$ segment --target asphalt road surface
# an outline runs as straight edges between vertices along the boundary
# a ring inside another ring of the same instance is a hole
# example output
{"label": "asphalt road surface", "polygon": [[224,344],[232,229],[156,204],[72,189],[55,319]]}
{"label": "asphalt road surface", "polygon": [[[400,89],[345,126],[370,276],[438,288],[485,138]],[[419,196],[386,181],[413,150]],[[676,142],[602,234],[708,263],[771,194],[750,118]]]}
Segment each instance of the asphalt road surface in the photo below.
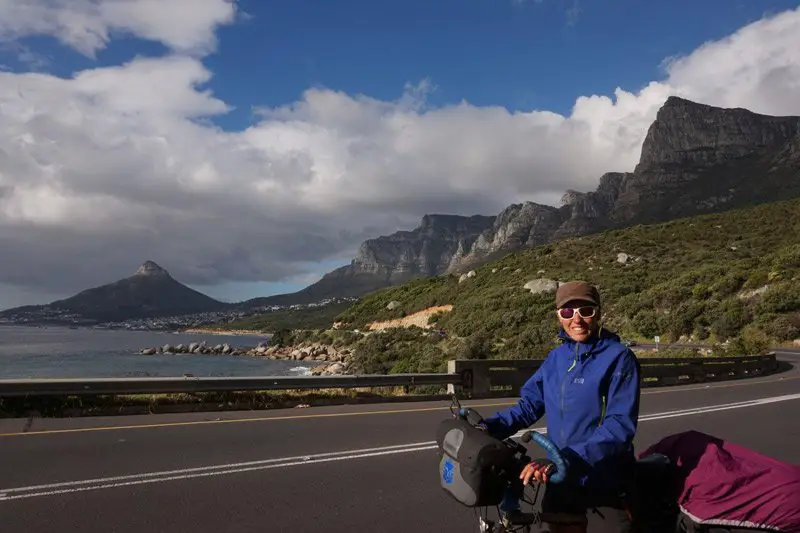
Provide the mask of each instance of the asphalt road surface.
{"label": "asphalt road surface", "polygon": [[[438,422],[449,415],[447,402],[424,403],[329,407],[252,412],[210,413],[74,419],[0,420],[0,530],[4,533],[75,532],[316,532],[375,531],[391,533],[408,531],[477,532],[474,512],[450,500],[438,486],[436,449],[433,441]],[[717,383],[644,390],[637,446],[640,450],[669,434],[695,429],[730,440],[782,460],[800,464],[800,371],[794,369],[774,376]],[[512,403],[514,399],[467,402],[485,415]],[[800,356],[786,352],[779,357],[798,363]]]}

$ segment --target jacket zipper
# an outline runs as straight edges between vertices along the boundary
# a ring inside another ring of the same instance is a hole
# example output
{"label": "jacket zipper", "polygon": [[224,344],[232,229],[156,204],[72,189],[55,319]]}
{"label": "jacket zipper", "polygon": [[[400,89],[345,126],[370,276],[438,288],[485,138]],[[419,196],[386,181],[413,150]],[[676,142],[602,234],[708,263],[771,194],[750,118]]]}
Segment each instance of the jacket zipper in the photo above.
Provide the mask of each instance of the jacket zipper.
{"label": "jacket zipper", "polygon": [[[575,367],[577,363],[578,352],[580,343],[576,343],[575,356],[562,382],[561,387],[561,418],[563,422],[564,418],[564,406],[565,388],[567,381],[570,377],[570,373]],[[564,440],[564,425],[562,422],[560,432],[560,437],[562,443]]]}
{"label": "jacket zipper", "polygon": [[598,424],[598,427],[602,426],[605,417],[606,411],[606,395],[602,395],[601,400],[602,400],[602,404],[600,420]]}

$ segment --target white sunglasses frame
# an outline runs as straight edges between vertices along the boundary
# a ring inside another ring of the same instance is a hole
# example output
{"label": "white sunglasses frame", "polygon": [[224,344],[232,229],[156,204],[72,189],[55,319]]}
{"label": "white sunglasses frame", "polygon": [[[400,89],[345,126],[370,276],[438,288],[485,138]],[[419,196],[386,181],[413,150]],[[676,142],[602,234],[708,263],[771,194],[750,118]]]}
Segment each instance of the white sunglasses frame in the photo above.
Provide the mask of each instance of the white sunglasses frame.
{"label": "white sunglasses frame", "polygon": [[[563,307],[555,310],[556,314],[560,320],[571,320],[575,318],[575,316],[579,316],[584,319],[593,318],[597,316],[599,310],[599,306],[589,305],[585,305],[578,307]],[[574,313],[572,317],[568,318],[562,317],[560,313],[561,309],[571,309]],[[580,313],[579,309],[585,308],[587,307],[591,308],[595,311],[589,316],[585,316]]]}

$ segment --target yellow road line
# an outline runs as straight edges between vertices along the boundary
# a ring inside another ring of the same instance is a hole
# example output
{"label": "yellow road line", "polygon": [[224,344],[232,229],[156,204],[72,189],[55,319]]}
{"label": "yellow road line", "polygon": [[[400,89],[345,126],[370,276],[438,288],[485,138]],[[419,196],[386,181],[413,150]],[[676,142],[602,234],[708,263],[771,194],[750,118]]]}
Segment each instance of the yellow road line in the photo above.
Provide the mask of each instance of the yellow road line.
{"label": "yellow road line", "polygon": [[[301,415],[273,416],[219,420],[205,420],[134,425],[89,427],[4,433],[0,433],[0,437],[12,437],[36,435],[75,433],[132,429],[143,429],[200,425],[290,420],[326,418],[386,414],[397,414],[448,410],[450,406],[417,408],[335,413],[320,413]],[[675,389],[646,390],[641,393],[647,395],[705,390],[750,385],[755,385],[800,379],[800,375],[785,378],[757,381],[745,381],[711,385],[700,385]],[[507,401],[496,403],[474,404],[469,407],[489,407],[510,406],[517,402]]]}
{"label": "yellow road line", "polygon": [[[0,433],[0,437],[6,437],[49,434],[133,429],[154,428],[215,424],[249,422],[289,420],[323,418],[385,414],[394,414],[446,410],[448,410],[449,406],[442,407],[420,408],[385,410],[339,413],[320,413],[303,415],[274,416],[220,420],[207,420],[163,423],[121,426],[106,426],[83,428],[75,428],[9,433]],[[474,405],[470,407],[512,406],[515,402],[504,402]]]}

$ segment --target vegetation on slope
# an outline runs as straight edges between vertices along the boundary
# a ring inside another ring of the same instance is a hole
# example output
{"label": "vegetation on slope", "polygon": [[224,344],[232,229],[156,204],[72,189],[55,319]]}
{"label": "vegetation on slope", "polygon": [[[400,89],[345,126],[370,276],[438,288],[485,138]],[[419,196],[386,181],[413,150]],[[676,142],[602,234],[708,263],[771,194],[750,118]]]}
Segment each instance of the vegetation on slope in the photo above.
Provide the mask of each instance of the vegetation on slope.
{"label": "vegetation on slope", "polygon": [[274,333],[281,330],[290,329],[304,329],[311,330],[328,328],[336,316],[348,308],[350,302],[341,302],[315,307],[279,310],[261,313],[224,323],[216,323],[207,328],[222,331],[248,330],[269,333]]}
{"label": "vegetation on slope", "polygon": [[503,358],[528,358],[542,356],[554,345],[556,330],[552,293],[533,294],[522,287],[529,281],[540,278],[557,280],[584,279],[598,285],[604,301],[604,323],[622,336],[649,341],[660,334],[662,342],[691,341],[714,343],[729,341],[727,352],[738,353],[763,351],[770,343],[790,341],[800,336],[800,199],[690,218],[654,225],[640,226],[562,241],[516,253],[476,269],[473,277],[462,280],[452,275],[421,279],[369,295],[342,312],[335,320],[345,323],[347,329],[363,329],[376,320],[395,319],[432,306],[453,304],[453,310],[434,317],[437,333],[414,328],[402,332],[390,330],[365,336],[355,344],[361,371],[428,371],[441,369],[444,360],[454,357]]}

